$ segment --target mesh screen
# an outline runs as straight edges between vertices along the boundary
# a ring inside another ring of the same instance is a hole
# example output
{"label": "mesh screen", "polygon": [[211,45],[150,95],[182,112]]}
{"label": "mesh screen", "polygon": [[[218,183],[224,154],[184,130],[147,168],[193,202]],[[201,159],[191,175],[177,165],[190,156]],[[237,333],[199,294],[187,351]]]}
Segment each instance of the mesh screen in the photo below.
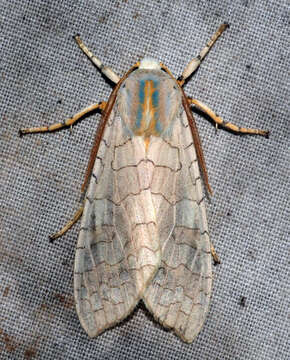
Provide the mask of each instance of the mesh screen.
{"label": "mesh screen", "polygon": [[[77,1],[10,1],[0,0],[0,120],[0,206],[0,359],[7,359],[217,359],[274,360],[289,359],[289,260],[289,179],[290,175],[289,68],[290,9],[287,1],[248,0],[230,1],[103,0]],[[72,130],[64,130],[51,134],[29,135],[19,139],[17,131],[21,127],[52,124],[63,120],[92,103],[107,99],[112,88],[77,47],[71,35],[79,33],[91,50],[120,75],[145,55],[157,58],[168,66],[177,78],[188,62],[197,53],[224,20],[232,25],[218,41],[197,72],[185,87],[186,93],[206,103],[226,120],[242,126],[271,129],[271,138],[234,135],[226,131],[218,130],[203,116],[195,114],[202,142],[214,195],[208,204],[208,217],[211,237],[223,263],[214,268],[215,279],[210,312],[203,330],[191,345],[184,344],[175,335],[158,325],[142,305],[138,306],[131,316],[121,324],[92,340],[82,330],[73,305],[72,286],[74,251],[79,224],[53,245],[48,242],[48,235],[60,229],[79,207],[80,189],[99,116],[95,114],[78,123]]]}

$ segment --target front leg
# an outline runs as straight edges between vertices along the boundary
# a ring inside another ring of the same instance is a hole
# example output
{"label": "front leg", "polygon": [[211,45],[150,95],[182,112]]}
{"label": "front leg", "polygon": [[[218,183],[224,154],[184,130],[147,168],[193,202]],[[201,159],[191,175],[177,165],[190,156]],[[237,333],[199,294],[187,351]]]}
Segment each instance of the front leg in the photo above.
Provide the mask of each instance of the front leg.
{"label": "front leg", "polygon": [[74,38],[80,48],[92,62],[103,74],[105,76],[113,82],[113,83],[117,84],[120,80],[119,76],[110,68],[104,65],[101,60],[94,55],[87,47],[81,39],[79,35],[75,35]]}
{"label": "front leg", "polygon": [[206,45],[201,51],[197,57],[192,59],[188,64],[184,70],[182,74],[178,79],[178,82],[180,86],[184,86],[183,85],[186,79],[192,75],[197,69],[200,65],[202,60],[203,60],[217,40],[222,34],[229,26],[227,23],[223,23],[225,24],[222,24],[211,38]]}
{"label": "front leg", "polygon": [[229,122],[224,121],[224,120],[213,112],[209,107],[198,100],[190,98],[188,98],[189,105],[190,104],[192,104],[209,116],[216,124],[221,126],[238,134],[248,134],[259,135],[267,137],[269,137],[269,132],[268,130],[264,130],[247,128],[240,127],[236,125]]}

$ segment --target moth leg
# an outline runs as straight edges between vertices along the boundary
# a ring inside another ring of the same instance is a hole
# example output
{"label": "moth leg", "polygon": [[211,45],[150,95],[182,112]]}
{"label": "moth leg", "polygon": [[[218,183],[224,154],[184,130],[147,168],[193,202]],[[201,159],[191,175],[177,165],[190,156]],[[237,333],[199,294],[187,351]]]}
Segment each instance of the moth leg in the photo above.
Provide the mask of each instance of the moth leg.
{"label": "moth leg", "polygon": [[221,262],[217,253],[212,243],[210,243],[211,250],[211,254],[213,258],[215,266],[217,264],[218,264],[222,263]]}
{"label": "moth leg", "polygon": [[66,120],[62,123],[56,123],[49,126],[36,127],[20,129],[19,132],[20,136],[31,133],[48,132],[54,131],[62,128],[72,126],[75,122],[88,113],[98,109],[100,110],[104,110],[106,106],[106,102],[101,102],[97,104],[93,104],[82,110],[76,114],[72,117]]}
{"label": "moth leg", "polygon": [[217,115],[207,106],[198,100],[190,98],[188,98],[189,103],[194,105],[199,109],[209,116],[216,124],[216,125],[220,125],[223,127],[236,133],[243,134],[252,134],[259,135],[267,137],[269,136],[269,132],[268,130],[264,130],[247,128],[240,127],[236,125],[229,122],[224,121],[222,118]]}
{"label": "moth leg", "polygon": [[49,236],[49,238],[51,242],[57,238],[62,236],[63,235],[78,221],[81,216],[83,212],[83,206],[81,206],[76,212],[71,220],[69,220],[65,226],[59,231]]}
{"label": "moth leg", "polygon": [[179,84],[182,86],[187,78],[193,74],[197,69],[200,65],[202,60],[203,60],[210,50],[214,44],[221,35],[229,26],[229,24],[225,23],[223,24],[222,24],[211,38],[207,43],[206,45],[201,51],[197,57],[192,59],[188,64],[184,70],[182,74],[178,79]]}
{"label": "moth leg", "polygon": [[96,57],[87,47],[80,38],[79,34],[78,34],[74,36],[74,38],[80,48],[87,56],[98,69],[109,79],[116,84],[119,82],[120,78],[112,69],[104,65],[99,58]]}

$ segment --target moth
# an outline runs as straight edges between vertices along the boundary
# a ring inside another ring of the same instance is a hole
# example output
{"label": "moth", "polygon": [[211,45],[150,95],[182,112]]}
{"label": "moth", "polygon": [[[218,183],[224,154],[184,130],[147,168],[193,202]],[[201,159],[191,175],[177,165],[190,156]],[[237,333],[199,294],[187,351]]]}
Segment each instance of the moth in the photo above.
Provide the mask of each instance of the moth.
{"label": "moth", "polygon": [[223,23],[197,57],[191,60],[180,77],[176,80],[164,64],[147,57],[135,64],[121,79],[114,71],[107,67],[86,47],[78,34],[75,38],[78,45],[89,58],[115,86],[107,102],[93,104],[64,122],[49,126],[21,129],[20,134],[51,131],[70,126],[86,114],[97,109],[102,110],[102,116],[97,132],[82,190],[84,194],[83,204],[74,217],[66,226],[50,238],[55,239],[65,233],[82,215],[81,226],[76,248],[74,271],[74,294],[77,312],[81,325],[90,337],[94,337],[126,318],[141,299],[157,321],[171,329],[186,342],[191,343],[202,328],[208,311],[212,286],[212,256],[217,263],[218,257],[210,241],[202,185],[202,179],[208,192],[212,193],[208,180],[204,158],[197,130],[190,106],[195,106],[209,116],[217,124],[234,132],[267,136],[269,131],[241,128],[224,121],[205,105],[199,101],[186,96],[182,87],[185,82],[199,66],[215,42],[228,25]]}

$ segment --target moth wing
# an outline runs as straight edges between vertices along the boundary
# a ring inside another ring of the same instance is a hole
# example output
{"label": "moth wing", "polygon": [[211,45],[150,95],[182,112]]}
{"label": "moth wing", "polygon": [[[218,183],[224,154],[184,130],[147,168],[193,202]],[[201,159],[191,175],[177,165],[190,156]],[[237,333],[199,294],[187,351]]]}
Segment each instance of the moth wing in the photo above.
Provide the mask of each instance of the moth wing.
{"label": "moth wing", "polygon": [[152,164],[144,162],[145,154],[144,142],[137,138],[131,136],[123,121],[116,104],[108,120],[98,152],[86,197],[80,232],[77,244],[75,259],[74,280],[74,292],[77,311],[81,324],[90,337],[95,336],[122,320],[130,313],[142,296],[145,289],[157,271],[160,261],[160,250],[154,209],[149,186],[141,175],[149,171],[148,166],[152,168]]}
{"label": "moth wing", "polygon": [[158,321],[166,327],[173,328],[178,335],[186,342],[192,342],[201,329],[208,311],[212,281],[210,242],[200,175],[196,153],[186,115],[184,111],[182,115],[174,120],[173,126],[166,136],[155,138],[149,150],[149,156],[155,165],[151,186],[151,192],[155,207],[161,245],[161,264],[157,273],[145,292],[143,299],[147,307]]}

